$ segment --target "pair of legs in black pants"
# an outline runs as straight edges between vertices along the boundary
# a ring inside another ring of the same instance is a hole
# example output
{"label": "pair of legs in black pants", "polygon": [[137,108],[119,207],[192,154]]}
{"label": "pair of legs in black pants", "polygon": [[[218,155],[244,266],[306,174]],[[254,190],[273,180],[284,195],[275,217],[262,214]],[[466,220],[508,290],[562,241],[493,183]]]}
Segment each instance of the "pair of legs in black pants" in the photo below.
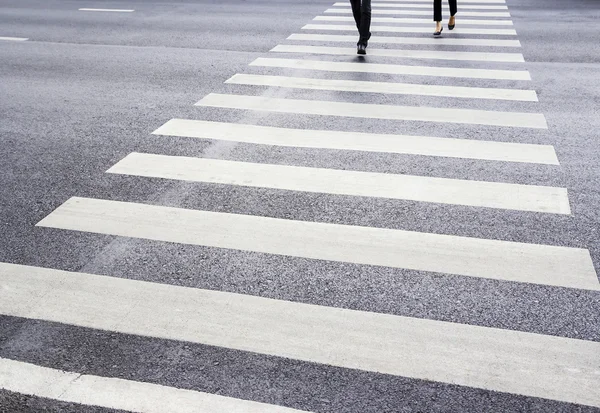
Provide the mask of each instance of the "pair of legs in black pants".
{"label": "pair of legs in black pants", "polygon": [[362,45],[366,47],[371,35],[370,31],[371,15],[371,0],[350,0],[354,17],[359,33],[359,40],[357,46]]}
{"label": "pair of legs in black pants", "polygon": [[[442,0],[434,0],[434,22],[438,22],[442,21]],[[457,0],[448,0],[450,11],[450,15],[453,16],[457,13]]]}

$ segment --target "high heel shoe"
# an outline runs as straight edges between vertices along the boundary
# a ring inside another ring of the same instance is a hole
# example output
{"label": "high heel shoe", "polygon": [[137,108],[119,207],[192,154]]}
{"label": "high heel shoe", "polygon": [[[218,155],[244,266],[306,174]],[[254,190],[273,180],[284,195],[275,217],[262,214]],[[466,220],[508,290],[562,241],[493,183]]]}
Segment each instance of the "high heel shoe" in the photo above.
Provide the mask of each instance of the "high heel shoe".
{"label": "high heel shoe", "polygon": [[443,26],[440,25],[440,29],[438,31],[436,26],[436,31],[432,34],[435,36],[440,36],[443,30]]}
{"label": "high heel shoe", "polygon": [[[449,30],[453,30],[455,28],[455,24],[450,24],[450,21],[448,24],[448,28]],[[454,16],[451,17],[454,18]],[[455,23],[455,18],[454,21]]]}

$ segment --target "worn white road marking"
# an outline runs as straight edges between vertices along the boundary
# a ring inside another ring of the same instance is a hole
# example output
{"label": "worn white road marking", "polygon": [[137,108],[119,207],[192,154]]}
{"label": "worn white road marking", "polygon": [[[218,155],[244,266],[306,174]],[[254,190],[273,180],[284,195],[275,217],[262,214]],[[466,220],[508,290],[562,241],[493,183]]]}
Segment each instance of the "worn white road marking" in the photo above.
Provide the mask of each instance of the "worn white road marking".
{"label": "worn white road marking", "polygon": [[318,115],[396,120],[402,120],[449,123],[462,123],[466,124],[547,129],[547,124],[544,115],[539,113],[524,113],[445,108],[372,104],[363,104],[346,102],[274,98],[258,96],[219,94],[211,93],[198,102],[195,106],[204,106],[285,113],[307,114]]}
{"label": "worn white road marking", "polygon": [[278,58],[258,58],[249,65],[254,66],[279,67],[284,68],[338,72],[373,73],[379,73],[423,76],[467,78],[508,80],[531,80],[529,72],[520,70],[502,70],[425,66],[402,65],[370,63],[348,62],[338,62],[317,60]]}
{"label": "worn white road marking", "polygon": [[326,79],[280,76],[245,74],[236,74],[224,83],[250,85],[305,89],[387,94],[400,94],[434,96],[462,98],[521,101],[538,102],[536,91],[531,90],[469,87],[437,85],[429,85],[413,83],[380,82],[337,79]]}
{"label": "worn white road marking", "polygon": [[[497,391],[600,407],[600,343],[510,330],[312,305],[216,291],[196,289],[127,279],[6,264],[0,264],[0,313],[12,316],[43,320],[108,331],[209,345],[310,362]],[[226,404],[234,402],[213,396],[195,395]],[[271,411],[275,407],[257,404],[254,412]],[[60,382],[49,380],[49,385],[60,391]],[[160,392],[156,392],[156,402],[161,403]],[[115,392],[126,390],[116,385]],[[95,383],[86,379],[81,384]]]}
{"label": "worn white road marking", "polygon": [[[521,43],[517,40],[480,39],[456,38],[409,37],[393,37],[387,36],[385,37],[373,37],[369,40],[369,44],[413,44],[428,45],[467,46],[500,47],[521,47]],[[303,33],[301,34],[293,34],[288,37],[287,40],[312,41],[335,42],[343,42],[356,43],[356,35],[339,35],[311,34]]]}
{"label": "worn white road marking", "polygon": [[[477,28],[469,28],[457,27],[454,31],[458,34],[497,35],[517,36],[516,30],[512,29],[499,29]],[[427,33],[431,35],[432,31],[430,27],[412,27],[373,25],[371,31],[375,33],[382,32],[405,33]],[[356,26],[354,25],[327,24],[308,24],[302,27],[303,30],[323,30],[356,32]]]}
{"label": "worn white road marking", "polygon": [[[523,55],[519,53],[477,52],[442,51],[438,50],[419,50],[379,49],[368,48],[368,56],[380,56],[422,59],[459,60],[497,62],[522,63],[524,60]],[[356,48],[298,45],[276,45],[270,52],[296,53],[338,55],[347,55],[356,56]]]}
{"label": "worn white road marking", "polygon": [[156,130],[152,134],[207,139],[217,139],[238,142],[292,147],[315,148],[377,152],[473,159],[558,165],[559,163],[554,148],[549,145],[541,145],[461,139],[418,136],[398,135],[301,129],[295,129],[194,120],[172,119]]}
{"label": "worn white road marking", "polygon": [[[379,3],[377,2],[372,3],[372,7],[407,8],[415,8],[432,9],[431,4],[397,3],[396,4],[383,2]],[[508,6],[504,5],[487,5],[465,4],[461,4],[464,2],[461,2],[460,10],[467,9],[496,10],[508,10]],[[335,7],[347,7],[349,3],[343,2],[338,2],[333,5]],[[449,9],[449,6],[446,4],[442,4],[443,9]]]}
{"label": "worn white road marking", "polygon": [[418,176],[366,172],[267,164],[262,164],[200,158],[137,153],[131,153],[106,172],[128,175],[211,183],[353,196],[376,197],[448,204],[562,214],[570,214],[570,210],[567,189],[554,187]]}
{"label": "worn white road marking", "polygon": [[[54,369],[4,358],[0,358],[0,388],[13,392],[72,403],[143,413],[219,413],[228,412],[251,413],[299,413],[299,410],[207,393],[124,379],[81,374]],[[3,287],[2,271],[6,268],[0,263],[0,287]],[[58,273],[46,270],[49,276],[62,276]]]}
{"label": "worn white road marking", "polygon": [[136,10],[128,9],[111,9],[91,8],[80,8],[79,11],[101,12],[123,12],[130,13],[135,11]]}
{"label": "worn white road marking", "polygon": [[589,252],[584,249],[512,242],[397,230],[302,221],[184,209],[115,201],[74,197],[70,199],[37,224],[38,226],[177,243],[324,260],[400,268],[485,278],[595,290],[600,290],[600,286]]}
{"label": "worn white road marking", "polygon": [[[428,10],[390,10],[375,8],[371,11],[373,15],[395,15],[430,16],[432,13]],[[465,17],[505,17],[510,18],[511,16],[509,12],[492,12],[470,11],[460,11],[460,18]],[[331,8],[324,11],[325,13],[332,14],[352,14],[352,8]]]}
{"label": "worn white road marking", "polygon": [[[430,26],[432,22],[432,19],[408,18],[382,17],[372,17],[372,23],[388,23],[411,24],[426,24]],[[472,25],[495,26],[512,26],[513,22],[510,20],[492,20],[464,19],[460,19],[460,25]],[[312,20],[319,21],[355,22],[353,16],[337,16],[328,15],[324,16],[317,16]]]}
{"label": "worn white road marking", "polygon": [[12,37],[4,37],[0,36],[0,41],[25,41],[29,40],[28,38]]}

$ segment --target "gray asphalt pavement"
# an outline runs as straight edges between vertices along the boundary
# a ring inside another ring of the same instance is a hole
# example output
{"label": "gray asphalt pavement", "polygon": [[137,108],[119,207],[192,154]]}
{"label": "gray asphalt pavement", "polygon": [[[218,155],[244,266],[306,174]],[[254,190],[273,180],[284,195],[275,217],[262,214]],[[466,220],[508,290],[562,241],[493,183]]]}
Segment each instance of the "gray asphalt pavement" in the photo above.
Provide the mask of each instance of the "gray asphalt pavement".
{"label": "gray asphalt pavement", "polygon": [[[372,44],[368,48],[523,53],[525,64],[368,56],[363,61],[353,56],[269,53],[278,44],[351,47],[353,43],[285,40],[292,33],[350,34],[301,29],[334,3],[330,0],[211,0],[94,0],[1,0],[0,5],[0,37],[23,37],[28,41],[0,40],[0,262],[93,274],[341,308],[574,339],[600,344],[600,291],[389,267],[338,262],[35,226],[74,196],[237,214],[587,249],[600,275],[600,45],[597,41],[600,0],[506,0],[521,48]],[[198,343],[143,336],[19,316],[0,311],[0,357],[65,371],[157,384],[315,412],[600,412],[600,407],[462,385],[449,381],[380,373]],[[318,193],[108,174],[107,170],[132,152],[218,159],[247,162],[567,188],[571,214],[564,215],[383,198]],[[395,134],[552,145],[561,165],[551,165],[389,153],[277,146],[153,135],[153,131],[173,118],[205,120],[299,129]],[[499,126],[326,116],[193,106],[210,92],[290,99],[534,113],[544,114],[549,129],[510,128]],[[237,73],[453,86],[536,90],[539,102],[295,89],[223,83]],[[532,81],[317,71],[247,66],[258,57],[309,59],[327,62],[358,62],[464,68],[528,70]],[[118,411],[3,390],[0,385],[0,412],[113,412]],[[445,31],[445,37],[503,39],[507,37],[460,34],[460,1],[456,35]],[[374,37],[430,37],[429,33],[374,33]],[[135,9],[134,13],[82,12],[83,8]],[[593,368],[600,374],[600,352]]]}

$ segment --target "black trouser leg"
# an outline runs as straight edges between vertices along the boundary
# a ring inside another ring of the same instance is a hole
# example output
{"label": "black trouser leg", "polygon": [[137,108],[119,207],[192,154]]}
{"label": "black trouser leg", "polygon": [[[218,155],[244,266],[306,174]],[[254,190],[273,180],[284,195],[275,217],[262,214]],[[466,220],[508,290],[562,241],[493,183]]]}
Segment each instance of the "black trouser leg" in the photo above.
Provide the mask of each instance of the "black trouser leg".
{"label": "black trouser leg", "polygon": [[442,21],[442,0],[434,0],[434,21],[437,22]]}
{"label": "black trouser leg", "polygon": [[371,15],[371,0],[350,0],[352,8],[354,18],[358,29],[360,37],[358,43],[364,44],[366,45],[371,35],[370,31]]}
{"label": "black trouser leg", "polygon": [[360,31],[361,17],[361,1],[359,0],[350,0],[351,5],[354,18],[358,30]]}
{"label": "black trouser leg", "polygon": [[[442,0],[434,0],[434,21],[439,22],[437,21],[442,21]],[[457,13],[457,0],[448,0],[450,11],[450,15],[453,16]]]}
{"label": "black trouser leg", "polygon": [[453,16],[457,13],[457,0],[448,0],[449,4],[450,11],[450,15]]}
{"label": "black trouser leg", "polygon": [[371,18],[371,0],[362,0],[361,5],[361,22],[359,31],[360,35],[360,40],[359,40],[362,44],[366,45],[371,36],[370,30]]}

